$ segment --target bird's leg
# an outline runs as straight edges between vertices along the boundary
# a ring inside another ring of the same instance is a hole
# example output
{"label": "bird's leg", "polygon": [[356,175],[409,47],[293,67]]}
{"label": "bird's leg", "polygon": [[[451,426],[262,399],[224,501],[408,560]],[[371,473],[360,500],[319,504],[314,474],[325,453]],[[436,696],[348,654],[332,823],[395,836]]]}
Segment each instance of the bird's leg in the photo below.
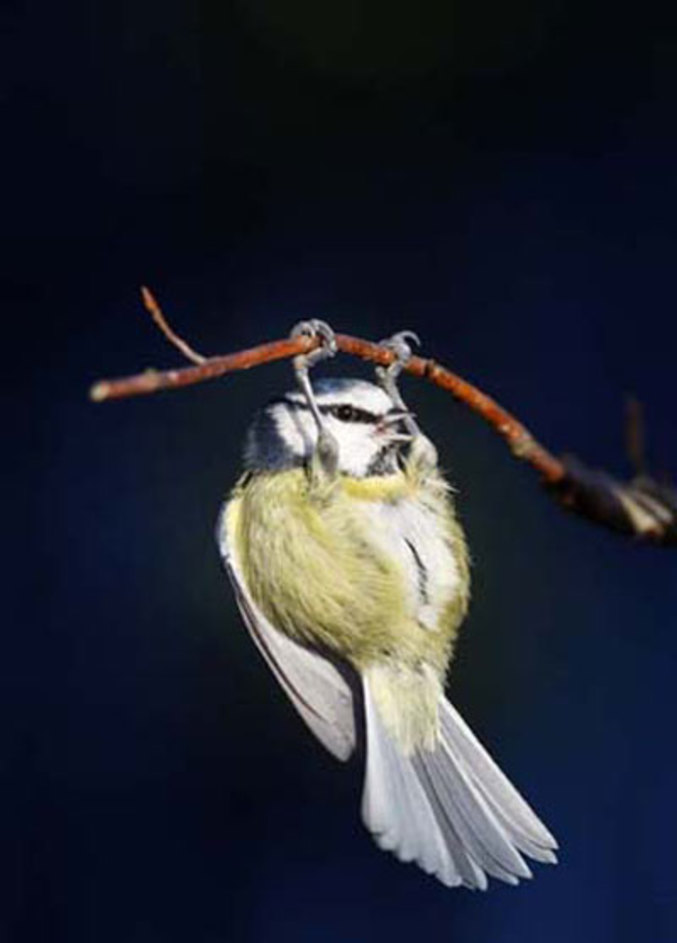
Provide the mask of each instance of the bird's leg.
{"label": "bird's leg", "polygon": [[387,367],[377,366],[375,370],[378,382],[388,395],[396,409],[401,410],[403,414],[401,420],[406,432],[411,438],[409,456],[411,460],[424,469],[436,469],[438,459],[437,450],[428,437],[424,435],[411,412],[406,406],[399,390],[397,381],[404,367],[411,357],[412,352],[409,340],[413,340],[420,347],[420,340],[413,331],[402,331],[379,343],[396,355],[394,361]]}
{"label": "bird's leg", "polygon": [[303,336],[320,339],[322,344],[309,352],[294,357],[293,364],[296,380],[303,394],[317,426],[318,436],[314,454],[311,464],[317,464],[327,477],[335,477],[338,466],[338,443],[327,427],[316,400],[309,377],[309,370],[322,360],[333,357],[337,350],[334,332],[326,322],[317,319],[302,321],[295,325],[290,334],[292,338]]}

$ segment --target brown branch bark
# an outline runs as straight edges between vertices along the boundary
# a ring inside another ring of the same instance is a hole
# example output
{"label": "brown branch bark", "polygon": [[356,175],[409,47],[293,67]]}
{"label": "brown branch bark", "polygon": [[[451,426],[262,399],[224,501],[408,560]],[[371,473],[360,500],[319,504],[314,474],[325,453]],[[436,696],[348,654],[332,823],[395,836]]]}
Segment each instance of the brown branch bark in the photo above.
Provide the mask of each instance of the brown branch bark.
{"label": "brown branch bark", "polygon": [[[623,483],[600,471],[592,470],[573,457],[556,457],[537,441],[522,423],[490,397],[461,377],[430,359],[413,356],[404,368],[408,374],[424,379],[445,390],[485,420],[507,443],[514,455],[533,467],[541,476],[542,482],[560,505],[602,525],[646,541],[666,545],[677,545],[677,491],[644,475],[639,475],[629,483]],[[236,353],[206,358],[199,354],[171,329],[153,295],[147,288],[142,288],[142,297],[145,306],[164,335],[184,356],[193,361],[194,366],[162,371],[150,370],[127,377],[99,381],[92,386],[89,397],[94,401],[99,402],[179,388],[303,353],[313,349],[320,342],[306,337],[268,342]],[[348,335],[336,334],[336,343],[339,351],[376,364],[387,365],[394,359],[394,353],[377,344]]]}

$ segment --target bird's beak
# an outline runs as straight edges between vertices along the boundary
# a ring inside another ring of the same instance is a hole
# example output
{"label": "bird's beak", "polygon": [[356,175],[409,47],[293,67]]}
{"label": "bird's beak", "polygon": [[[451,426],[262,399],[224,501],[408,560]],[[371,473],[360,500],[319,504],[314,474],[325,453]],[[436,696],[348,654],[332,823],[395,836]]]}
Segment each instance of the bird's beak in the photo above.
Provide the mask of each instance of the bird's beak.
{"label": "bird's beak", "polygon": [[408,417],[412,417],[415,415],[409,410],[396,407],[390,410],[379,422],[376,427],[376,431],[381,435],[387,437],[388,444],[409,444],[413,439],[412,435],[402,430],[397,429],[398,424]]}
{"label": "bird's beak", "polygon": [[407,444],[413,442],[414,436],[408,433],[390,433],[387,440],[388,444]]}
{"label": "bird's beak", "polygon": [[402,409],[394,408],[384,415],[378,424],[379,431],[382,431],[388,427],[396,425],[404,419],[408,417],[414,418],[414,413],[406,409]]}

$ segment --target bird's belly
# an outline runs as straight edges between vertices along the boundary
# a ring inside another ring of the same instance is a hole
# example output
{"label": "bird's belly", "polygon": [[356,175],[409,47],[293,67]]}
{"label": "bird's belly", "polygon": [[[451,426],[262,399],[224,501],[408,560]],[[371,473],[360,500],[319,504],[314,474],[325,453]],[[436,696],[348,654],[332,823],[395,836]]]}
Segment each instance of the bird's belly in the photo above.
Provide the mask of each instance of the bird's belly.
{"label": "bird's belly", "polygon": [[244,579],[253,599],[276,629],[298,642],[334,652],[359,667],[393,656],[413,666],[424,660],[443,672],[468,601],[463,538],[443,495],[409,497],[404,488],[391,489],[388,498],[374,497],[374,485],[344,481],[327,502],[308,501],[304,475],[295,470],[271,476],[256,476],[230,501],[228,517],[232,543],[240,560]]}
{"label": "bird's belly", "polygon": [[461,579],[459,565],[454,553],[454,546],[442,517],[437,510],[427,507],[422,501],[404,498],[396,502],[365,502],[364,511],[370,522],[369,532],[371,540],[399,566],[402,573],[406,600],[412,615],[424,628],[433,629],[438,626],[441,615],[461,590]]}

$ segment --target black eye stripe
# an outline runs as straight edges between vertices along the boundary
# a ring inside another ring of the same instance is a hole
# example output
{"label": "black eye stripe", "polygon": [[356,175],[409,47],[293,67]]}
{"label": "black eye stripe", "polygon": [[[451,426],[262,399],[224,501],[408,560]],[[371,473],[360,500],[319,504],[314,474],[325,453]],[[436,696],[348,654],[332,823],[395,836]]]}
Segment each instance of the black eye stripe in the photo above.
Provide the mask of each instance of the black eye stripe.
{"label": "black eye stripe", "polygon": [[367,410],[348,404],[333,404],[319,406],[321,412],[332,416],[343,422],[354,422],[368,424],[376,424],[381,417]]}
{"label": "black eye stripe", "polygon": [[[330,415],[344,422],[354,422],[366,424],[376,424],[383,418],[383,414],[377,414],[365,409],[346,403],[337,403],[333,404],[318,404],[320,412],[325,415]],[[287,395],[271,400],[267,405],[267,410],[279,405],[289,406],[293,409],[307,410],[308,406],[306,402]]]}

